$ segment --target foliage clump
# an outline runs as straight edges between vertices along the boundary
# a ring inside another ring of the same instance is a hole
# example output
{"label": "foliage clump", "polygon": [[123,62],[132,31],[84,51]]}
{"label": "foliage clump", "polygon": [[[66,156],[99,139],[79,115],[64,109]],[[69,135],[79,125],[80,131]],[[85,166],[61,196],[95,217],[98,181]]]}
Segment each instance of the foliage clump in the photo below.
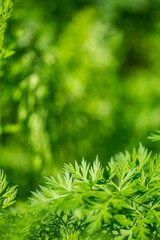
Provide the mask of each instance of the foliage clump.
{"label": "foliage clump", "polygon": [[4,34],[6,29],[7,23],[8,18],[10,17],[12,12],[13,6],[13,2],[10,0],[1,0],[0,3],[0,61],[2,58],[6,58],[10,56],[15,52],[8,49],[5,49],[4,46]]}
{"label": "foliage clump", "polygon": [[[15,219],[9,208],[10,207],[15,203],[15,200],[17,192],[17,186],[12,186],[11,188],[8,184],[8,182],[5,174],[3,170],[0,170],[0,235],[1,239],[12,239],[8,237],[10,236],[10,235],[10,231],[14,231],[14,227],[13,227],[15,223],[13,222]],[[11,236],[12,237],[13,237],[13,233]]]}
{"label": "foliage clump", "polygon": [[[160,199],[159,195],[160,191],[159,183],[160,179],[160,155],[153,155],[149,152],[140,144],[138,150],[134,149],[132,153],[126,152],[115,155],[104,168],[97,157],[93,164],[88,163],[83,159],[80,165],[76,161],[74,165],[65,163],[62,174],[58,174],[57,179],[52,176],[45,178],[47,179],[46,186],[40,186],[40,190],[33,192],[33,196],[30,200],[30,206],[25,213],[18,213],[14,214],[10,212],[1,215],[1,220],[0,229],[3,239],[17,239],[17,236],[21,236],[21,239],[45,239],[81,240],[86,239],[90,240],[99,239],[123,240],[140,239],[160,239]],[[14,203],[16,192],[16,187],[8,188],[6,178],[2,170],[1,172],[0,182],[1,196],[1,211]],[[2,230],[6,223],[8,228]]]}
{"label": "foliage clump", "polygon": [[[46,186],[40,186],[40,189],[33,193],[33,197],[30,200],[30,207],[25,214],[10,215],[10,219],[3,219],[3,224],[9,220],[12,236],[18,233],[21,234],[21,239],[92,239],[111,239],[115,240],[128,239],[159,239],[160,235],[160,199],[159,195],[160,191],[159,180],[160,182],[160,155],[152,156],[151,152],[149,152],[140,144],[138,150],[133,149],[132,153],[127,152],[118,154],[110,160],[106,167],[103,167],[97,157],[92,166],[83,159],[80,165],[76,161],[74,165],[70,164],[65,164],[63,170],[63,174],[58,174],[57,179],[52,176],[47,178]],[[16,193],[16,187],[7,188],[6,178],[2,170],[1,175],[1,210],[13,204]],[[17,224],[13,224],[12,218]]]}
{"label": "foliage clump", "polygon": [[16,186],[10,187],[8,186],[8,182],[6,178],[6,175],[5,175],[3,170],[0,170],[0,212],[1,212],[5,209],[13,204],[14,204],[17,191],[16,188]]}
{"label": "foliage clump", "polygon": [[[160,189],[159,185],[160,177],[160,156],[151,156],[151,152],[149,152],[140,144],[138,150],[133,150],[132,155],[128,152],[118,154],[108,163],[106,167],[102,167],[97,157],[92,166],[83,159],[80,165],[76,162],[74,167],[71,163],[64,165],[63,176],[59,174],[57,180],[51,176],[47,178],[47,182],[45,187],[40,186],[40,191],[33,193],[34,197],[31,200],[31,209],[44,219],[48,219],[48,224],[42,220],[39,223],[40,236],[42,233],[50,239],[59,239],[57,238],[49,238],[50,234],[55,234],[54,227],[58,222],[59,228],[63,226],[61,234],[56,236],[60,239],[65,239],[64,236],[68,236],[68,226],[70,226],[70,220],[78,229],[78,238],[86,236],[90,239],[158,239],[160,232],[159,228],[160,220],[160,199],[159,195]],[[49,226],[49,234],[43,228]],[[31,226],[37,228],[38,220],[37,223]],[[62,219],[65,218],[67,222]]]}

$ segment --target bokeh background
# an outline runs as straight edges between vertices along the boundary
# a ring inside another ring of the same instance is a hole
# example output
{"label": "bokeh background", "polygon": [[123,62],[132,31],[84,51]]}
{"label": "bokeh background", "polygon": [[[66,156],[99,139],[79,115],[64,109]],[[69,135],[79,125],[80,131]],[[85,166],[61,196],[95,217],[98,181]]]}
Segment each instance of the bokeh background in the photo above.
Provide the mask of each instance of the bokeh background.
{"label": "bokeh background", "polygon": [[54,175],[62,169],[63,163],[79,161],[84,157],[87,161],[92,162],[98,153],[100,161],[104,164],[118,151],[130,150],[140,142],[154,151],[159,151],[159,145],[151,143],[146,137],[160,127],[160,0],[154,0],[38,0],[16,0],[12,16],[8,22],[5,41],[5,45],[15,51],[14,55],[2,62],[2,67],[0,71],[1,81],[1,125],[0,168],[4,169],[11,184],[19,185],[18,199],[22,200],[29,196],[31,190],[35,190],[39,184],[44,182],[43,176]]}

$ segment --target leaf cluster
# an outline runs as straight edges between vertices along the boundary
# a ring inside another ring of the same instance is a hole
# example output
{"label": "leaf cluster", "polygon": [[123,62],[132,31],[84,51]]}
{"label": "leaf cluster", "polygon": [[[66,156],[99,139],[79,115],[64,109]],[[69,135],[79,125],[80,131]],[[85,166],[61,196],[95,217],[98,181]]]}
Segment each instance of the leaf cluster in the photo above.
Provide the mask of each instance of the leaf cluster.
{"label": "leaf cluster", "polygon": [[[131,153],[127,152],[118,154],[107,163],[106,167],[102,166],[97,157],[93,164],[88,163],[83,159],[80,165],[76,161],[74,165],[65,163],[62,174],[58,174],[56,179],[52,176],[46,178],[46,186],[40,186],[40,190],[33,192],[33,196],[30,200],[30,206],[26,212],[21,214],[17,212],[13,214],[11,211],[3,212],[6,208],[13,204],[16,194],[16,187],[9,187],[4,172],[0,171],[0,192],[1,212],[0,221],[1,219],[0,230],[2,239],[17,239],[18,235],[20,239],[45,239],[81,240],[86,239],[90,240],[99,239],[123,240],[145,239],[160,239],[160,198],[159,194],[160,190],[159,184],[160,178],[160,156],[151,154],[140,144],[138,150],[134,149]],[[7,228],[3,227],[7,224]]]}
{"label": "leaf cluster", "polygon": [[[100,239],[114,239],[118,240],[123,239],[159,239],[160,203],[159,190],[160,172],[160,157],[156,155],[152,156],[140,143],[138,150],[133,150],[132,155],[128,152],[118,154],[108,163],[106,167],[102,167],[97,157],[92,166],[83,159],[80,165],[76,162],[74,166],[71,164],[65,164],[63,170],[63,177],[59,173],[57,179],[52,177],[47,178],[46,187],[40,186],[41,191],[37,190],[33,195],[35,196],[31,200],[31,210],[45,217],[49,215],[54,217],[50,218],[52,225],[49,229],[52,233],[52,228],[57,221],[57,216],[62,220],[64,216],[70,223],[68,216],[72,215],[73,223],[83,219],[84,232],[93,240],[97,233]],[[78,230],[81,232],[81,228]]]}
{"label": "leaf cluster", "polygon": [[9,187],[8,184],[8,182],[6,178],[6,175],[5,175],[3,170],[0,170],[0,212],[3,212],[5,209],[13,204],[14,204],[17,191],[16,186]]}
{"label": "leaf cluster", "polygon": [[4,34],[6,29],[7,23],[8,18],[10,17],[13,9],[13,1],[11,0],[1,0],[0,3],[0,59],[9,57],[10,56],[14,53],[14,51],[7,49],[4,48]]}
{"label": "leaf cluster", "polygon": [[15,186],[10,187],[6,178],[6,176],[3,170],[0,170],[0,233],[1,239],[11,239],[9,237],[12,231],[14,232],[15,230],[15,222],[16,218],[11,212],[9,207],[13,205],[15,202],[16,195],[17,193],[17,187]]}

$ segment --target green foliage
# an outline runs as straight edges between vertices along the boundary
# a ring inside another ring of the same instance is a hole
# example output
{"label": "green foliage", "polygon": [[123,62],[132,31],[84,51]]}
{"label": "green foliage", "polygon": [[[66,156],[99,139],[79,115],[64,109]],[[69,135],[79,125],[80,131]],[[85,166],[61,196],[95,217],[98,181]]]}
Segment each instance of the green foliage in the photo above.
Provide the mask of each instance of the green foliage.
{"label": "green foliage", "polygon": [[41,191],[37,190],[33,195],[35,197],[31,199],[31,213],[36,212],[32,220],[31,227],[28,234],[34,239],[44,239],[48,237],[48,239],[84,239],[84,236],[88,236],[88,239],[145,239],[158,239],[160,234],[159,230],[160,218],[159,208],[160,208],[159,188],[160,174],[160,156],[153,156],[140,144],[138,150],[133,150],[132,155],[128,152],[118,154],[108,163],[106,167],[102,167],[97,157],[92,167],[83,159],[80,165],[76,162],[74,167],[72,164],[65,164],[63,170],[63,176],[58,174],[57,180],[51,176],[47,178],[47,182],[45,187],[40,186]]}
{"label": "green foliage", "polygon": [[47,240],[45,239],[80,240],[86,239],[89,240],[102,240],[106,239],[115,240],[137,240],[154,240],[159,239],[160,235],[159,225],[160,223],[160,199],[159,195],[160,189],[159,185],[160,177],[160,155],[154,155],[140,144],[138,150],[134,149],[131,154],[127,151],[116,155],[103,167],[97,157],[92,166],[83,159],[80,165],[76,161],[74,165],[70,164],[65,164],[61,175],[59,172],[56,179],[53,176],[47,177],[46,186],[40,186],[40,190],[33,192],[33,196],[30,200],[29,207],[24,211],[15,210],[4,212],[5,209],[13,204],[16,194],[16,187],[9,187],[3,171],[1,171],[0,178],[0,200],[1,204],[0,227],[0,232],[3,239],[36,239]]}
{"label": "green foliage", "polygon": [[[61,1],[48,0],[46,5],[43,0],[16,1],[16,7],[12,19],[6,28],[7,23],[12,11],[13,3],[9,0],[0,0],[0,59],[3,59],[0,70],[1,86],[0,100],[2,109],[1,116],[0,132],[2,143],[0,147],[1,155],[1,163],[11,180],[19,184],[21,202],[17,202],[16,208],[10,206],[15,202],[17,187],[9,187],[4,172],[0,170],[0,238],[6,240],[12,239],[71,240],[137,240],[155,240],[160,239],[160,186],[160,156],[152,154],[140,144],[138,150],[134,149],[132,153],[127,152],[116,155],[109,161],[100,163],[98,156],[94,162],[82,160],[81,164],[68,162],[67,155],[71,159],[78,158],[83,155],[90,160],[98,151],[102,159],[106,156],[110,156],[118,150],[135,145],[138,139],[142,139],[152,129],[160,127],[160,115],[159,96],[160,92],[159,75],[159,46],[160,22],[159,13],[160,5],[159,1],[143,1],[97,0],[93,1],[89,0]],[[29,207],[22,200],[34,187],[37,182],[43,182],[40,178],[42,174],[46,174],[47,183],[31,195]],[[64,162],[62,174],[52,176]],[[151,135],[150,140],[155,141],[160,139],[159,133]],[[14,53],[14,47],[17,53],[10,59],[5,59]]]}
{"label": "green foliage", "polygon": [[8,18],[12,15],[11,14],[13,8],[13,4],[12,0],[1,0],[0,3],[0,61],[2,58],[6,58],[12,55],[13,55],[14,51],[9,50],[4,48],[4,35],[6,28]]}
{"label": "green foliage", "polygon": [[158,130],[157,129],[157,134],[151,134],[153,135],[149,136],[149,140],[150,138],[153,142],[157,141],[160,141],[160,131]]}
{"label": "green foliage", "polygon": [[[21,188],[33,189],[38,183],[38,178],[42,175],[55,174],[67,160],[66,156],[70,156],[70,159],[79,159],[83,156],[90,161],[98,153],[101,159],[110,158],[114,153],[129,148],[142,140],[147,147],[152,148],[151,143],[145,139],[148,133],[160,128],[160,113],[159,96],[160,92],[159,75],[159,61],[160,11],[160,1],[133,1],[126,0],[122,1],[116,0],[84,0],[56,1],[48,0],[47,4],[42,0],[29,0],[25,1],[17,0],[15,4],[15,8],[6,30],[5,46],[11,46],[7,49],[15,49],[16,53],[10,58],[3,61],[2,86],[3,94],[0,95],[2,108],[2,126],[0,127],[1,137],[3,141],[1,167],[7,170],[11,179],[13,171],[18,179],[19,169],[10,164],[10,159],[18,165],[22,166],[21,171],[24,175],[24,181],[19,177],[18,181]],[[154,144],[154,149],[158,151],[158,146]],[[33,173],[27,175],[31,168]],[[26,197],[24,192],[22,197]]]}
{"label": "green foliage", "polygon": [[[13,239],[12,236],[13,238],[13,232],[16,237],[15,239],[19,240],[18,239],[18,234],[15,235],[16,217],[11,213],[11,209],[9,207],[13,205],[15,202],[15,200],[17,192],[17,187],[15,186],[9,187],[8,182],[5,175],[3,170],[0,170],[0,235],[2,240]],[[11,235],[11,239],[10,237]]]}
{"label": "green foliage", "polygon": [[[85,227],[84,220],[82,219],[76,219],[74,218],[72,213],[67,214],[62,211],[59,213],[43,211],[43,216],[41,212],[41,214],[34,216],[34,223],[32,219],[31,221],[32,225],[28,234],[29,239],[57,239],[55,240],[61,239],[66,240],[70,239],[73,240],[84,239],[84,234],[83,234]],[[86,239],[90,239],[87,237],[86,235]]]}
{"label": "green foliage", "polygon": [[5,175],[3,170],[0,170],[0,212],[1,212],[7,208],[8,207],[12,205],[15,201],[16,193],[17,193],[16,186],[12,187],[10,187],[8,186],[8,182],[6,178],[6,175]]}

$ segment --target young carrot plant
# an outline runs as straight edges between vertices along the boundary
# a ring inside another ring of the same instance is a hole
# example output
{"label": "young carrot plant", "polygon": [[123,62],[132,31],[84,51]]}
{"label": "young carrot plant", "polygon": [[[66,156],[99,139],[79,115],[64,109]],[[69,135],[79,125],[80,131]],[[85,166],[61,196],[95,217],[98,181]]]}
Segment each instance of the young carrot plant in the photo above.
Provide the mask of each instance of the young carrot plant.
{"label": "young carrot plant", "polygon": [[[39,239],[86,239],[86,235],[90,239],[113,239],[117,240],[126,239],[159,239],[160,230],[159,226],[160,222],[160,196],[159,198],[160,188],[159,184],[160,178],[160,156],[157,155],[153,156],[140,144],[138,150],[134,149],[132,153],[127,152],[118,154],[108,163],[106,167],[102,167],[97,157],[92,166],[83,159],[80,165],[76,162],[74,167],[72,164],[65,164],[63,170],[63,176],[58,174],[57,180],[51,176],[47,180],[45,187],[40,186],[41,191],[37,190],[33,195],[34,196],[31,200],[31,209],[36,215],[32,225],[32,231],[36,234],[32,237],[42,237]],[[33,229],[38,229],[39,232],[33,231]],[[58,227],[54,228],[57,223]],[[54,230],[57,229],[58,233]]]}

